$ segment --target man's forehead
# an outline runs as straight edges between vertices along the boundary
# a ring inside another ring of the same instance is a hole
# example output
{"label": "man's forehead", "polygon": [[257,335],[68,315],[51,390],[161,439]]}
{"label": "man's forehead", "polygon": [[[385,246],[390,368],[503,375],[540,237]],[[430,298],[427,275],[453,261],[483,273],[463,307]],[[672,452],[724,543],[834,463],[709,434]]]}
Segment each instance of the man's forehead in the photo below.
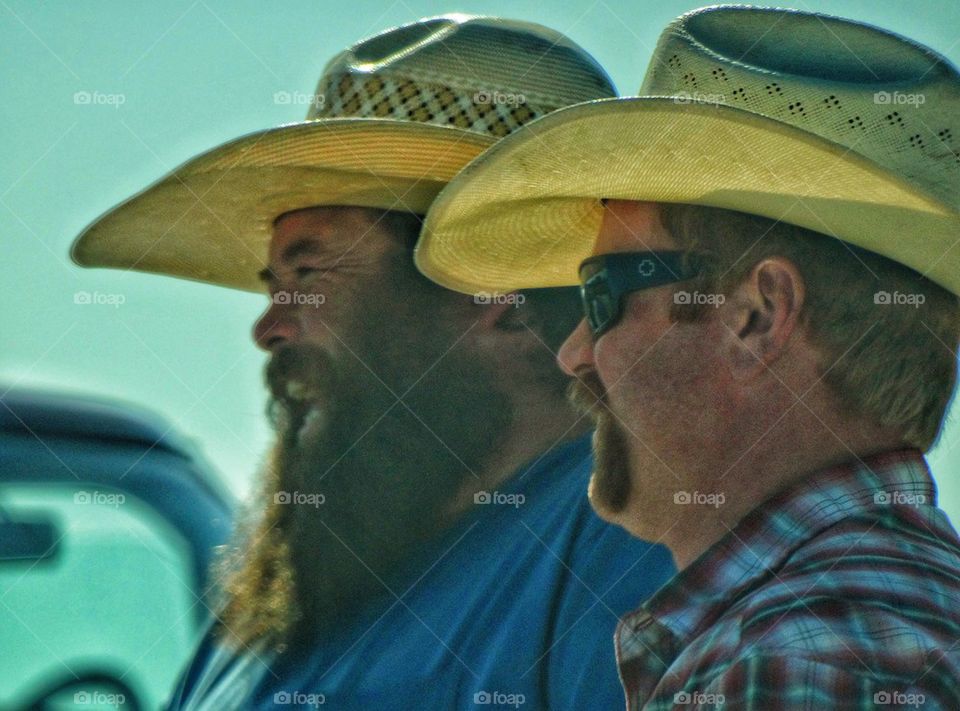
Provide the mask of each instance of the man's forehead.
{"label": "man's forehead", "polygon": [[661,223],[660,208],[658,203],[620,200],[606,200],[601,228],[594,245],[593,254],[676,249],[676,243]]}
{"label": "man's forehead", "polygon": [[295,256],[308,252],[327,252],[335,254],[347,250],[359,240],[368,236],[375,221],[374,213],[369,208],[333,206],[321,206],[292,211],[279,216],[274,222],[268,251],[271,261],[286,261]]}

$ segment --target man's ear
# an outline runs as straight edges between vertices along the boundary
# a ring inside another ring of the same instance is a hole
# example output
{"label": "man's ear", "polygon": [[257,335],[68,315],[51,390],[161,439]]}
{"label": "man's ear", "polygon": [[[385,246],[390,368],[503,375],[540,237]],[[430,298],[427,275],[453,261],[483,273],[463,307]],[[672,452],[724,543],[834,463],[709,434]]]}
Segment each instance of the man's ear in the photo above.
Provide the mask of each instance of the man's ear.
{"label": "man's ear", "polygon": [[749,380],[769,367],[785,353],[798,326],[805,299],[805,283],[796,265],[785,257],[773,256],[758,262],[744,280],[732,293],[725,308],[724,320],[728,330],[729,344],[727,355],[732,374],[739,380]]}

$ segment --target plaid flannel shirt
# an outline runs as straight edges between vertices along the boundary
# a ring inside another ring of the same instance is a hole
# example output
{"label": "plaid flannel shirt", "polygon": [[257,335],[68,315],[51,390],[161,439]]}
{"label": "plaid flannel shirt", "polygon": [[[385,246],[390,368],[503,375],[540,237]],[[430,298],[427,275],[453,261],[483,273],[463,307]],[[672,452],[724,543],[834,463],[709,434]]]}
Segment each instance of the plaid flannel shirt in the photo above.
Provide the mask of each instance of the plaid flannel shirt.
{"label": "plaid flannel shirt", "polygon": [[755,709],[759,711],[807,709],[871,709],[880,708],[960,709],[960,540],[943,512],[936,507],[934,484],[922,455],[914,449],[887,453],[817,473],[779,493],[746,516],[728,534],[664,586],[640,609],[624,617],[616,633],[617,659],[629,709]]}

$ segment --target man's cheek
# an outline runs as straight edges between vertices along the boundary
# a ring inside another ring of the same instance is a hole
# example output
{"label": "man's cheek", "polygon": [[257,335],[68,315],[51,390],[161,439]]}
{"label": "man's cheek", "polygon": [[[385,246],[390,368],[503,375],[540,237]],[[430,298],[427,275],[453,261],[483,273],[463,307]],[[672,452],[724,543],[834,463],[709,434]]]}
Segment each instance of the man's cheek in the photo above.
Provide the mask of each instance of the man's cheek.
{"label": "man's cheek", "polygon": [[626,375],[622,375],[617,379],[605,379],[601,375],[601,379],[605,381],[605,388],[607,395],[607,405],[611,413],[618,418],[623,418],[630,415],[635,410],[634,403],[638,400],[643,400],[635,389],[637,385],[634,377],[629,371]]}

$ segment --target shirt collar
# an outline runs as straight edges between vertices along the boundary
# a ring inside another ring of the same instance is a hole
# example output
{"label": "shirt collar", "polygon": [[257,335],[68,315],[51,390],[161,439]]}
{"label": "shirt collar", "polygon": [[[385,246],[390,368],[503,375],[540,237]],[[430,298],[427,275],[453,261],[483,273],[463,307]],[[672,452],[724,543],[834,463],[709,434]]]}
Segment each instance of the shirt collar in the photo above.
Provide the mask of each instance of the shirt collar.
{"label": "shirt collar", "polygon": [[672,633],[680,644],[685,644],[722,614],[743,593],[755,587],[803,544],[840,520],[896,503],[936,505],[935,487],[925,460],[919,451],[910,449],[888,452],[818,471],[787,487],[750,512],[730,532],[666,584],[638,611],[624,621],[628,624],[657,621]]}

